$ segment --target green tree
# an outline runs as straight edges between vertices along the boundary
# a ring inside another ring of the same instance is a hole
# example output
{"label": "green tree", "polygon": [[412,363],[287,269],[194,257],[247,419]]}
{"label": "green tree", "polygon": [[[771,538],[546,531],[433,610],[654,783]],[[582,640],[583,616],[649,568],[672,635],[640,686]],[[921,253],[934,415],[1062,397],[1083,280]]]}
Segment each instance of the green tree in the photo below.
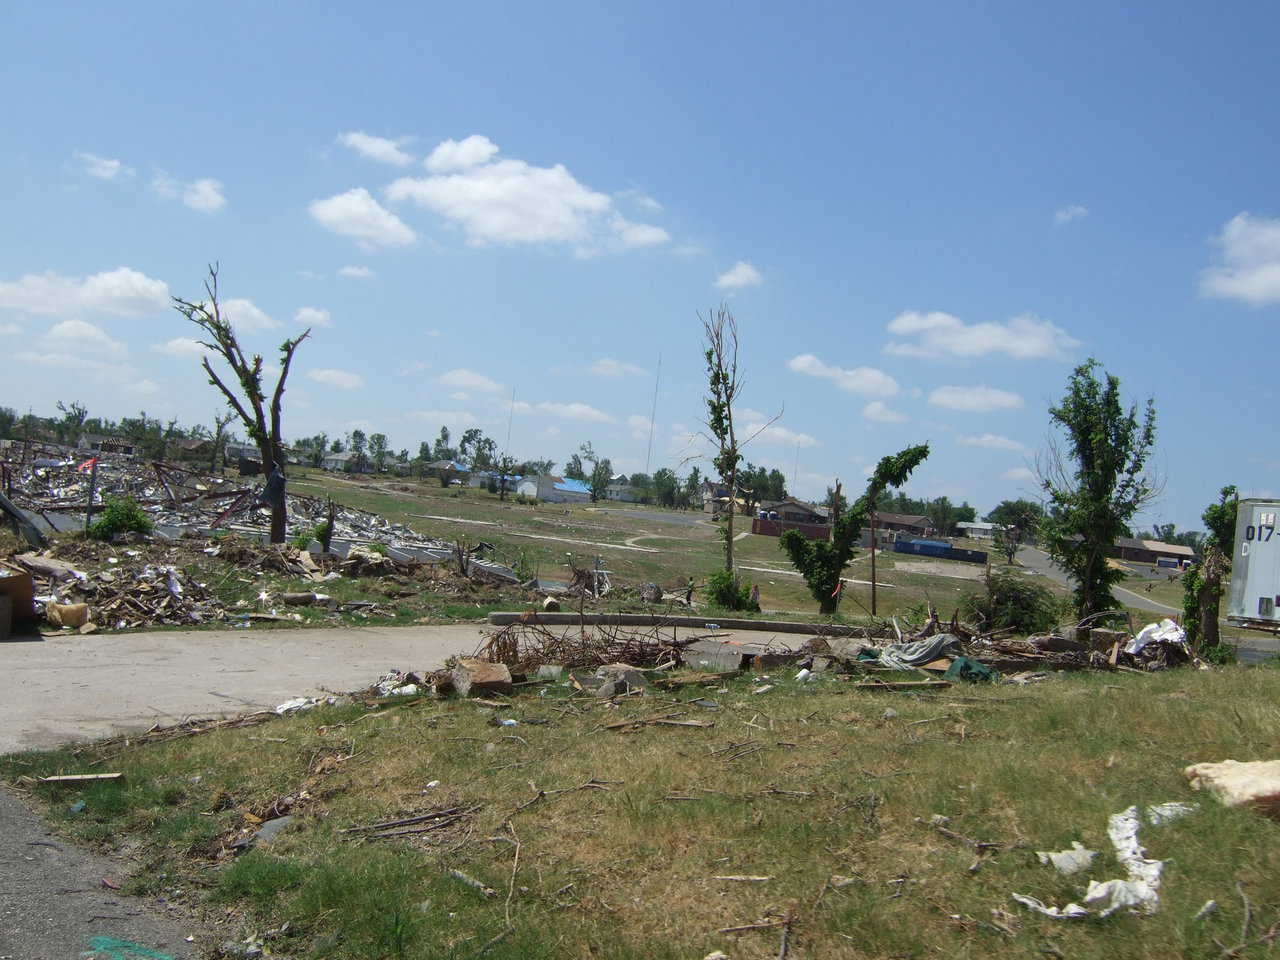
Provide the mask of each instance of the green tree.
{"label": "green tree", "polygon": [[725,571],[734,576],[734,516],[737,509],[738,475],[742,458],[735,427],[733,406],[743,388],[738,369],[739,338],[736,320],[725,305],[721,305],[714,314],[702,319],[704,338],[704,358],[708,380],[708,390],[705,400],[707,415],[704,422],[714,447],[712,462],[728,491],[729,502],[723,532]]}
{"label": "green tree", "polygon": [[59,400],[56,406],[63,415],[62,419],[54,425],[60,442],[72,445],[78,444],[87,416],[87,409],[78,402],[72,402],[69,407]]}
{"label": "green tree", "polygon": [[472,463],[478,446],[483,439],[483,432],[478,428],[470,428],[465,430],[459,441],[457,451],[459,459],[465,463]]}
{"label": "green tree", "polygon": [[455,451],[449,446],[450,438],[450,432],[446,426],[442,426],[438,437],[434,444],[433,453],[433,459],[438,460],[452,460],[455,456]]}
{"label": "green tree", "polygon": [[1158,492],[1146,469],[1156,434],[1154,401],[1149,399],[1141,419],[1135,403],[1125,409],[1121,399],[1119,378],[1101,371],[1098,362],[1092,358],[1072,371],[1063,400],[1050,410],[1051,421],[1065,433],[1066,451],[1054,445],[1039,464],[1039,478],[1051,508],[1042,525],[1045,546],[1052,557],[1074,580],[1074,602],[1081,617],[1113,609],[1117,604],[1110,590],[1124,575],[1106,562],[1117,538],[1125,535],[1130,520]]}
{"label": "green tree", "polygon": [[388,439],[384,433],[374,433],[369,436],[369,454],[375,470],[380,473],[386,470],[389,453]]}
{"label": "green tree", "polygon": [[831,510],[833,517],[843,513],[848,509],[848,500],[841,491],[831,487],[827,487],[827,492],[822,504],[824,506]]}
{"label": "green tree", "polygon": [[912,472],[929,454],[928,444],[906,447],[898,453],[881,459],[868,482],[865,492],[848,510],[832,517],[832,535],[829,541],[811,541],[797,530],[786,531],[780,538],[780,544],[797,570],[805,579],[823,614],[835,614],[839,604],[841,575],[851,558],[862,529],[877,500],[886,488],[899,486],[907,481]]}
{"label": "green tree", "polygon": [[567,478],[585,481],[587,477],[583,464],[582,458],[580,454],[574,453],[565,464],[564,475]]}
{"label": "green tree", "polygon": [[1201,516],[1208,529],[1200,559],[1183,574],[1184,602],[1184,627],[1190,642],[1200,648],[1213,648],[1221,643],[1219,617],[1224,578],[1231,568],[1239,499],[1237,489],[1233,484],[1221,488],[1218,501],[1208,506]]}
{"label": "green tree", "polygon": [[672,507],[676,505],[679,488],[679,482],[674,472],[668,468],[661,468],[654,473],[651,485],[652,494],[655,502],[662,506]]}
{"label": "green tree", "polygon": [[691,507],[694,502],[703,481],[699,468],[695,464],[685,480],[677,498],[677,504],[682,507],[687,508]]}
{"label": "green tree", "polygon": [[350,461],[351,469],[357,472],[361,472],[366,468],[368,459],[367,455],[368,441],[365,433],[357,428],[350,433],[348,439],[348,447],[352,456]]}
{"label": "green tree", "polygon": [[[251,360],[245,356],[229,319],[221,313],[218,295],[218,267],[212,265],[205,285],[207,300],[197,303],[173,297],[173,307],[210,339],[200,342],[230,368],[238,391],[232,389],[215,371],[208,354],[203,358],[202,365],[212,385],[219,389],[240,418],[250,438],[259,448],[264,470],[269,472],[276,466],[283,470],[284,460],[281,436],[282,405],[286,382],[296,349],[310,334],[309,328],[296,338],[285,340],[280,347],[279,375],[269,403],[262,384],[263,358],[255,353]],[[270,540],[274,543],[284,543],[287,515],[285,499],[282,495],[271,503]]]}
{"label": "green tree", "polygon": [[958,522],[957,509],[946,496],[941,496],[931,502],[926,513],[934,530],[941,536],[949,537],[954,535],[956,522]]}
{"label": "green tree", "polygon": [[1003,501],[987,515],[987,521],[996,525],[993,539],[996,549],[1004,554],[1008,563],[1013,564],[1020,545],[1032,537],[1043,515],[1043,509],[1037,504],[1027,500],[1019,499]]}
{"label": "green tree", "polygon": [[14,431],[16,425],[18,421],[18,414],[13,408],[5,407],[0,407],[0,438],[6,438],[11,439],[15,436]]}

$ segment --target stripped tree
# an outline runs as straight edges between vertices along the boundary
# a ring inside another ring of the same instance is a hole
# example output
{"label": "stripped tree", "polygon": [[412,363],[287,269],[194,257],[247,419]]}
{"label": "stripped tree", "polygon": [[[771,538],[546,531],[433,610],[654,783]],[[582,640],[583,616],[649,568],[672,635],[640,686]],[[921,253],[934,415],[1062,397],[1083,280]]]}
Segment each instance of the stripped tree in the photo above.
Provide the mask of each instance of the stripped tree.
{"label": "stripped tree", "polygon": [[[218,265],[209,266],[209,275],[205,283],[207,300],[196,303],[174,296],[173,305],[176,310],[201,329],[209,339],[198,341],[228,364],[239,390],[234,390],[215,370],[206,354],[201,363],[213,386],[219,389],[242,422],[250,438],[259,448],[265,473],[269,476],[277,467],[282,473],[284,462],[281,437],[281,410],[286,381],[296,348],[311,334],[309,328],[296,338],[285,340],[280,347],[280,372],[269,402],[262,386],[263,358],[257,354],[248,359],[242,350],[231,322],[222,312],[218,291]],[[271,500],[271,543],[285,542],[286,516],[284,497],[282,492]]]}
{"label": "stripped tree", "polygon": [[[823,614],[836,613],[841,593],[841,574],[852,557],[854,546],[878,498],[890,487],[900,487],[913,471],[930,454],[928,444],[910,446],[896,454],[882,458],[869,480],[865,492],[850,508],[833,516],[831,538],[826,541],[811,541],[798,530],[787,530],[780,538],[780,544],[797,570],[805,579]],[[832,501],[838,505],[842,500],[838,484]]]}
{"label": "stripped tree", "polygon": [[708,393],[705,399],[707,416],[704,422],[715,448],[712,462],[728,492],[728,503],[724,531],[724,570],[732,576],[734,572],[734,516],[737,505],[737,477],[742,458],[734,424],[733,405],[743,386],[738,371],[738,356],[739,340],[736,320],[723,303],[714,313],[702,319],[704,334],[704,355],[709,381]]}

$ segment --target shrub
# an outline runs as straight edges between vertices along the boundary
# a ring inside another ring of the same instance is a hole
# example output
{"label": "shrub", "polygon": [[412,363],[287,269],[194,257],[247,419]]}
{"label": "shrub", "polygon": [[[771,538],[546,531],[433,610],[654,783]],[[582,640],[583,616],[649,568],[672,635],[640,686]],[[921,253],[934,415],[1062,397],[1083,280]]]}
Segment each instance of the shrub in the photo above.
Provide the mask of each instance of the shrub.
{"label": "shrub", "polygon": [[717,570],[708,577],[706,596],[709,603],[714,606],[730,610],[759,610],[759,604],[752,602],[750,585],[740,581],[735,574],[724,570]]}
{"label": "shrub", "polygon": [[132,532],[151,534],[153,527],[152,522],[136,501],[129,497],[107,497],[96,519],[89,528],[88,532],[91,537],[109,542],[116,534]]}
{"label": "shrub", "polygon": [[367,544],[368,549],[373,552],[381,555],[386,556],[388,552],[388,544],[378,541],[374,541]]}
{"label": "shrub", "polygon": [[1220,643],[1215,645],[1202,646],[1199,651],[1199,656],[1205,661],[1214,665],[1221,666],[1233,664],[1238,660],[1236,648],[1226,643]]}
{"label": "shrub", "polygon": [[1053,630],[1063,613],[1063,601],[1046,587],[1010,573],[993,573],[987,579],[986,592],[970,594],[960,601],[960,613],[964,619],[977,622],[986,630],[1011,628],[1022,635]]}
{"label": "shrub", "polygon": [[298,549],[302,551],[306,551],[313,536],[312,530],[304,528],[297,531],[292,538],[292,544]]}

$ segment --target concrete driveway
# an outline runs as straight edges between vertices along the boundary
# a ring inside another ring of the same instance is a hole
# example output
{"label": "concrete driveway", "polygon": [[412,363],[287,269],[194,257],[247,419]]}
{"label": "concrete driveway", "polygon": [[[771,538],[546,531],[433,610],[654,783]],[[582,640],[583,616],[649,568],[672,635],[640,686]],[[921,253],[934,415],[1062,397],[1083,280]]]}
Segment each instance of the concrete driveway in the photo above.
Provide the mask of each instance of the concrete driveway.
{"label": "concrete driveway", "polygon": [[38,638],[0,643],[0,753],[35,748],[50,748],[74,740],[93,740],[126,731],[179,722],[188,717],[222,716],[271,708],[289,698],[362,688],[390,669],[435,669],[449,656],[471,654],[482,639],[479,624],[440,626],[159,632]]}

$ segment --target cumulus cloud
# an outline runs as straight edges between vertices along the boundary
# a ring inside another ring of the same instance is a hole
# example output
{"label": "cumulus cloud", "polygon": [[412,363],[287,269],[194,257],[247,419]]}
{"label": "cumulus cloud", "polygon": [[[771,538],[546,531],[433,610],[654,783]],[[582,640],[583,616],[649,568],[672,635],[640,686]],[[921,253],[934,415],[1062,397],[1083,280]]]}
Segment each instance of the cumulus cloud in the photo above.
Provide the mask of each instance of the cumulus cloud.
{"label": "cumulus cloud", "polygon": [[817,445],[817,440],[808,434],[793,431],[777,423],[769,424],[771,418],[760,412],[749,408],[743,408],[736,411],[736,415],[740,422],[739,438],[756,443],[806,447]]}
{"label": "cumulus cloud", "polygon": [[478,421],[474,415],[466,411],[448,410],[421,410],[409,412],[409,416],[414,419],[442,425],[463,427],[476,425]]}
{"label": "cumulus cloud", "polygon": [[1003,354],[1016,359],[1063,358],[1080,343],[1055,324],[1030,314],[1019,315],[1006,322],[984,322],[966,324],[955,316],[939,311],[926,312],[906,311],[891,320],[887,330],[892,334],[909,339],[889,342],[884,352],[894,355],[912,357],[979,357],[995,354]]}
{"label": "cumulus cloud", "polygon": [[1021,408],[1024,404],[1023,400],[1018,394],[995,388],[984,386],[941,386],[931,391],[928,398],[931,404],[956,411],[980,413]]}
{"label": "cumulus cloud", "polygon": [[77,151],[74,157],[82,164],[85,174],[98,179],[109,180],[132,176],[134,171],[118,159],[102,157],[87,152]]}
{"label": "cumulus cloud", "polygon": [[849,369],[828,365],[812,354],[802,354],[792,358],[787,365],[794,372],[833,381],[840,390],[859,395],[877,397],[888,397],[897,394],[900,388],[896,380],[889,374],[876,368],[864,366]]}
{"label": "cumulus cloud", "polygon": [[589,372],[597,376],[612,378],[619,378],[629,375],[646,375],[647,371],[640,366],[627,362],[605,357],[597,360],[588,367]]}
{"label": "cumulus cloud", "polygon": [[503,389],[501,384],[483,375],[464,368],[458,368],[446,372],[440,375],[438,382],[445,386],[463,390],[467,390],[488,393],[496,393]]}
{"label": "cumulus cloud", "polygon": [[113,339],[98,326],[79,319],[71,319],[58,322],[46,332],[42,339],[43,345],[50,350],[84,351],[94,354],[105,354],[122,355],[125,351],[124,345]]}
{"label": "cumulus cloud", "polygon": [[339,143],[354,150],[366,158],[396,166],[406,166],[413,161],[413,157],[401,148],[402,140],[393,140],[372,135],[359,131],[342,133],[337,139]]}
{"label": "cumulus cloud", "polygon": [[311,327],[311,326],[332,327],[330,312],[326,309],[305,306],[299,309],[295,315],[294,322],[300,326]]}
{"label": "cumulus cloud", "polygon": [[749,262],[740,260],[725,272],[717,276],[715,280],[715,286],[720,289],[730,290],[758,286],[763,283],[763,277],[759,270]]}
{"label": "cumulus cloud", "polygon": [[332,232],[354,238],[367,248],[408,245],[416,241],[416,234],[398,217],[378,203],[364,187],[358,187],[344,193],[314,201],[309,206],[309,213],[315,221]]}
{"label": "cumulus cloud", "polygon": [[337,271],[338,275],[347,278],[366,279],[374,276],[374,271],[366,266],[354,265],[348,265],[342,267]]}
{"label": "cumulus cloud", "polygon": [[431,175],[422,178],[402,177],[386,188],[391,202],[409,202],[435,213],[463,231],[469,244],[572,244],[579,255],[592,255],[600,248],[625,250],[668,243],[669,235],[659,226],[631,222],[617,212],[612,198],[579,182],[562,163],[543,168],[518,159],[497,157],[498,147],[485,137],[474,134],[461,141],[446,140],[435,148],[424,162]]}
{"label": "cumulus cloud", "polygon": [[65,276],[51,271],[40,274],[28,274],[15,281],[0,281],[0,307],[40,316],[73,316],[86,312],[97,312],[126,316],[136,316],[168,308],[169,290],[166,284],[131,268],[121,267],[82,278]]}
{"label": "cumulus cloud", "polygon": [[441,173],[465,170],[487,163],[499,150],[496,144],[483,135],[473,134],[460,141],[447,139],[436,146],[424,161],[424,166],[433,173]]}
{"label": "cumulus cloud", "polygon": [[226,204],[226,198],[222,191],[224,186],[220,181],[210,178],[203,178],[192,182],[183,189],[182,202],[189,208],[202,212],[215,212],[221,210]]}
{"label": "cumulus cloud", "polygon": [[220,303],[220,314],[240,332],[249,333],[257,333],[277,328],[280,324],[250,300],[242,298],[234,298]]}
{"label": "cumulus cloud", "polygon": [[1062,207],[1055,211],[1054,218],[1055,225],[1063,225],[1087,217],[1089,213],[1088,207],[1077,204],[1073,204]]}
{"label": "cumulus cloud", "polygon": [[617,197],[633,204],[639,209],[647,213],[655,214],[663,211],[663,204],[639,190],[633,189],[627,189],[617,193]]}
{"label": "cumulus cloud", "polygon": [[1280,219],[1253,215],[1246,211],[1238,214],[1226,223],[1214,241],[1221,262],[1204,271],[1201,280],[1201,292],[1206,296],[1238,300],[1254,306],[1262,306],[1280,302]]}
{"label": "cumulus cloud", "polygon": [[1033,471],[1026,467],[1016,467],[1001,474],[1002,479],[1020,482],[1035,480],[1035,475]]}
{"label": "cumulus cloud", "polygon": [[962,445],[1024,453],[1028,452],[1028,448],[1020,442],[1004,436],[991,433],[984,433],[976,436],[961,435],[957,437],[957,442]]}
{"label": "cumulus cloud", "polygon": [[151,349],[156,352],[173,357],[201,357],[210,352],[205,346],[193,338],[178,337],[161,344],[154,344]]}
{"label": "cumulus cloud", "polygon": [[307,377],[312,380],[336,388],[344,390],[355,390],[364,387],[365,381],[360,375],[339,369],[327,368],[308,370]]}
{"label": "cumulus cloud", "polygon": [[610,423],[614,422],[614,418],[590,405],[580,402],[561,403],[557,402],[544,401],[537,404],[536,410],[565,419],[586,422]]}
{"label": "cumulus cloud", "polygon": [[86,355],[75,348],[62,351],[20,351],[13,356],[15,362],[28,366],[35,366],[69,370],[93,377],[97,381],[127,388],[137,379],[137,371],[126,363],[105,361]]}
{"label": "cumulus cloud", "polygon": [[903,412],[890,408],[883,400],[875,400],[868,403],[862,410],[862,416],[868,420],[881,423],[899,423],[907,421],[909,417]]}

